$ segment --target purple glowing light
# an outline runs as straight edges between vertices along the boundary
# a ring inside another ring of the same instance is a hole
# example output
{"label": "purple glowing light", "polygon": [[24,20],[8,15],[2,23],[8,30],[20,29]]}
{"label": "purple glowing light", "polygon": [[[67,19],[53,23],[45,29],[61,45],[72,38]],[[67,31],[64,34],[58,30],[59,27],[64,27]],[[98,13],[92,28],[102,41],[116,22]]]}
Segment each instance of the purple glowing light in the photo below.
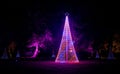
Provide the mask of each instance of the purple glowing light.
{"label": "purple glowing light", "polygon": [[36,48],[34,52],[34,54],[29,58],[34,58],[39,54],[37,53],[41,53],[40,52],[39,48],[46,49],[47,48],[46,43],[52,44],[52,40],[53,40],[51,32],[48,30],[46,30],[44,34],[42,36],[36,35],[38,34],[33,34],[33,36],[30,40],[29,38],[28,44],[29,43],[27,47],[29,48],[33,47],[37,47]]}
{"label": "purple glowing light", "polygon": [[[33,34],[33,35],[32,39],[29,40],[30,44],[26,47],[29,47],[27,48],[36,47],[35,51],[33,55],[32,57],[31,55],[31,58],[35,58],[38,52],[38,48],[39,42],[37,38],[38,38],[36,34]],[[31,41],[31,42],[30,43],[30,41]]]}

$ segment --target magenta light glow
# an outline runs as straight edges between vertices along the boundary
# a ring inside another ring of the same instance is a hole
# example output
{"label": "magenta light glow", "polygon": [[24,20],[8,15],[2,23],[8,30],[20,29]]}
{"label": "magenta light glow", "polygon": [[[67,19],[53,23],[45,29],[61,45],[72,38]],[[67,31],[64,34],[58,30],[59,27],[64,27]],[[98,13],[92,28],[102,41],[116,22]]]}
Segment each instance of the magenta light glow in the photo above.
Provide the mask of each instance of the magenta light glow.
{"label": "magenta light glow", "polygon": [[32,56],[28,58],[34,58],[39,54],[37,53],[41,53],[40,52],[39,48],[46,49],[47,48],[46,43],[51,44],[52,44],[53,39],[52,36],[51,32],[48,30],[46,30],[44,34],[41,36],[38,35],[34,33],[31,39],[29,39],[27,47],[29,48],[34,47],[36,48]]}
{"label": "magenta light glow", "polygon": [[27,47],[31,47],[35,46],[36,48],[34,52],[33,56],[31,56],[31,58],[35,58],[37,56],[39,49],[38,51],[38,46],[39,44],[37,40],[36,42],[35,42]]}
{"label": "magenta light glow", "polygon": [[76,53],[72,39],[71,32],[70,33],[70,28],[69,24],[68,15],[66,15],[65,23],[64,27],[63,34],[60,46],[57,56],[55,62],[66,63],[79,63],[78,57],[77,57]]}

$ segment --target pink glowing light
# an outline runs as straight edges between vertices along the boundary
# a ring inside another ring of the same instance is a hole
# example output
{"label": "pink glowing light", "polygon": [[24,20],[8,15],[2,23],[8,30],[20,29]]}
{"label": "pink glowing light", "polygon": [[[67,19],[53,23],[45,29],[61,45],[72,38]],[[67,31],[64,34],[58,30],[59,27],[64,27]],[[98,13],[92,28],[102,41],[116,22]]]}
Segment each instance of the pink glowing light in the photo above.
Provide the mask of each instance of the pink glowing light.
{"label": "pink glowing light", "polygon": [[68,17],[68,15],[66,15],[65,23],[64,27],[63,34],[60,46],[57,56],[55,62],[64,63],[79,63],[79,61],[77,57],[75,49],[73,43],[71,34],[70,29]]}
{"label": "pink glowing light", "polygon": [[39,53],[40,53],[39,47],[43,49],[46,49],[47,45],[46,47],[46,43],[53,44],[51,43],[53,39],[52,40],[52,35],[50,31],[48,30],[46,30],[44,34],[41,36],[38,35],[34,33],[32,38],[30,39],[29,39],[28,43],[29,43],[27,47],[30,48],[32,47],[36,47],[35,51],[34,51],[32,56],[28,58],[35,58],[38,54]]}
{"label": "pink glowing light", "polygon": [[36,42],[35,42],[28,46],[28,47],[32,47],[35,46],[36,48],[33,55],[32,54],[31,58],[35,58],[37,56],[38,52],[41,52],[38,50],[38,46],[39,44],[37,40]]}

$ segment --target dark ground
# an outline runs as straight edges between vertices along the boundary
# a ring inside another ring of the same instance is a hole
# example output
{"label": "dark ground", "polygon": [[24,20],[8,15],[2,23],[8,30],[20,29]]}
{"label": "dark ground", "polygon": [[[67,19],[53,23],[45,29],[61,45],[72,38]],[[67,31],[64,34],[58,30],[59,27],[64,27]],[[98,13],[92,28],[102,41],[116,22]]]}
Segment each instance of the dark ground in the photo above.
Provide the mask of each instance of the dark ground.
{"label": "dark ground", "polygon": [[119,61],[111,60],[106,60],[108,61],[104,60],[81,60],[80,63],[73,64],[57,63],[56,63],[52,61],[34,61],[30,60],[18,61],[17,62],[13,61],[2,61],[4,60],[0,61],[0,72],[1,70],[0,74],[8,73],[23,74],[23,73],[26,74],[30,74],[28,73],[35,74],[99,74],[112,73],[117,74],[115,73],[119,74],[120,64],[120,62]]}

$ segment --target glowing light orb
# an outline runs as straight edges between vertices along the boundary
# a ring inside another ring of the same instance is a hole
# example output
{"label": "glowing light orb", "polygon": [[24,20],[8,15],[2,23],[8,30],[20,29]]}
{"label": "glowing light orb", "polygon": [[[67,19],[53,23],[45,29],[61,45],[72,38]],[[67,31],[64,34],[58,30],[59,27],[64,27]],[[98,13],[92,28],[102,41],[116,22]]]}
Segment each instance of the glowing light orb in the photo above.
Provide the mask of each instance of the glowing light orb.
{"label": "glowing light orb", "polygon": [[70,52],[73,52],[71,49]]}

